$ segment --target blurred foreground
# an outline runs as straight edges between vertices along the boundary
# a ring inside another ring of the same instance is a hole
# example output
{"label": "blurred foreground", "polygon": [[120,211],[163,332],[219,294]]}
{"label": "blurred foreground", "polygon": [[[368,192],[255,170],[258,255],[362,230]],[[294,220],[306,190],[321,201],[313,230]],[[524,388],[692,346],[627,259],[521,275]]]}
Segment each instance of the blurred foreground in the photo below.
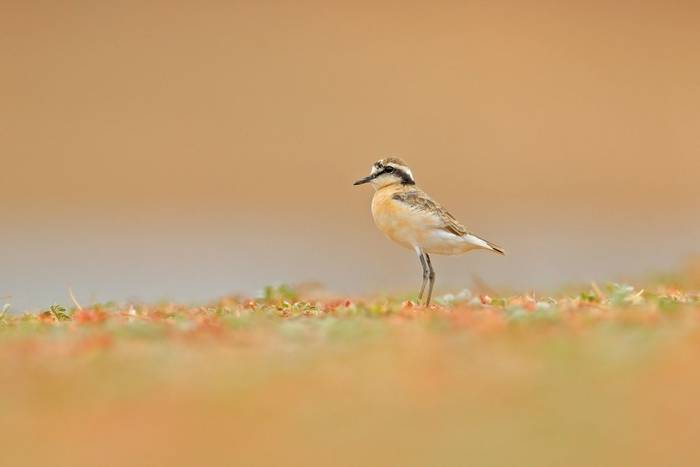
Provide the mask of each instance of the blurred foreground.
{"label": "blurred foreground", "polygon": [[500,298],[462,294],[439,297],[440,304],[424,310],[400,299],[377,299],[372,301],[314,300],[283,287],[268,289],[263,300],[226,299],[206,307],[190,308],[169,304],[158,306],[103,306],[69,311],[57,306],[40,315],[0,317],[0,461],[7,466],[108,466],[281,465],[330,466],[523,465],[698,465],[700,422],[696,415],[700,409],[700,295],[669,286],[640,290],[620,285],[594,286],[588,291],[554,297],[519,296]]}

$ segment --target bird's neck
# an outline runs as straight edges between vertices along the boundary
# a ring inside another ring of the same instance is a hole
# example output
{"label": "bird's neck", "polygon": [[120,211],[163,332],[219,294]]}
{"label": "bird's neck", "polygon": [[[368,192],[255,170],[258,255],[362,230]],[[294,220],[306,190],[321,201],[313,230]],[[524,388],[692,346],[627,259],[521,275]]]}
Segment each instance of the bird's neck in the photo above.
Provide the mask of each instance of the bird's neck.
{"label": "bird's neck", "polygon": [[390,190],[395,190],[402,185],[394,183],[393,183],[392,184],[380,185],[376,185],[374,186],[375,190],[376,193],[383,192],[387,190],[392,191]]}
{"label": "bird's neck", "polygon": [[398,183],[377,187],[375,191],[374,197],[390,197],[395,194],[404,192],[414,190],[416,189],[415,185],[408,185]]}

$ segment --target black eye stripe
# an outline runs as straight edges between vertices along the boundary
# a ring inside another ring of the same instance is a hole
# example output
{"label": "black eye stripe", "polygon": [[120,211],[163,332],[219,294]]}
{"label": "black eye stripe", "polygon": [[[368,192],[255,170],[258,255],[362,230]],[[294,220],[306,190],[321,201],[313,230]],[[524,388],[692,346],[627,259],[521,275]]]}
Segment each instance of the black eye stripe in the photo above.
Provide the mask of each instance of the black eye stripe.
{"label": "black eye stripe", "polygon": [[384,174],[389,174],[396,177],[400,178],[402,184],[413,185],[415,184],[415,182],[411,175],[408,172],[396,167],[392,166],[385,166],[382,170],[377,173],[377,176]]}

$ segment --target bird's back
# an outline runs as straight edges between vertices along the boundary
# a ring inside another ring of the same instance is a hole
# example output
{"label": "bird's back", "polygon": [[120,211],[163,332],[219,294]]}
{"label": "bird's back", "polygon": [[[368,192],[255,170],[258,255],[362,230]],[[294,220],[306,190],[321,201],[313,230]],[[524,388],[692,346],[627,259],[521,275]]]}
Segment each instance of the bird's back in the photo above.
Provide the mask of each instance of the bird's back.
{"label": "bird's back", "polygon": [[397,184],[384,187],[376,191],[372,201],[372,212],[376,225],[387,237],[405,247],[413,249],[418,248],[429,253],[451,255],[460,254],[476,248],[483,248],[503,253],[500,248],[470,233],[443,207],[422,190],[413,185],[403,185]]}

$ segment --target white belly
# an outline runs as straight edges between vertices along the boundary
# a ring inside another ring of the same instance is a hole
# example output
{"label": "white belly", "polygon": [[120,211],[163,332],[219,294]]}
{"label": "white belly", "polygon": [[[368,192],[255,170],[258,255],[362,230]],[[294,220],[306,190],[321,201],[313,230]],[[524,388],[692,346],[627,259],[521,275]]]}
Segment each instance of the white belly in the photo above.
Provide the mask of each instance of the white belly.
{"label": "white belly", "polygon": [[472,242],[470,235],[458,236],[448,231],[442,230],[434,230],[424,236],[417,246],[427,253],[431,254],[450,255],[455,255],[462,254],[474,249],[484,248],[483,246]]}

